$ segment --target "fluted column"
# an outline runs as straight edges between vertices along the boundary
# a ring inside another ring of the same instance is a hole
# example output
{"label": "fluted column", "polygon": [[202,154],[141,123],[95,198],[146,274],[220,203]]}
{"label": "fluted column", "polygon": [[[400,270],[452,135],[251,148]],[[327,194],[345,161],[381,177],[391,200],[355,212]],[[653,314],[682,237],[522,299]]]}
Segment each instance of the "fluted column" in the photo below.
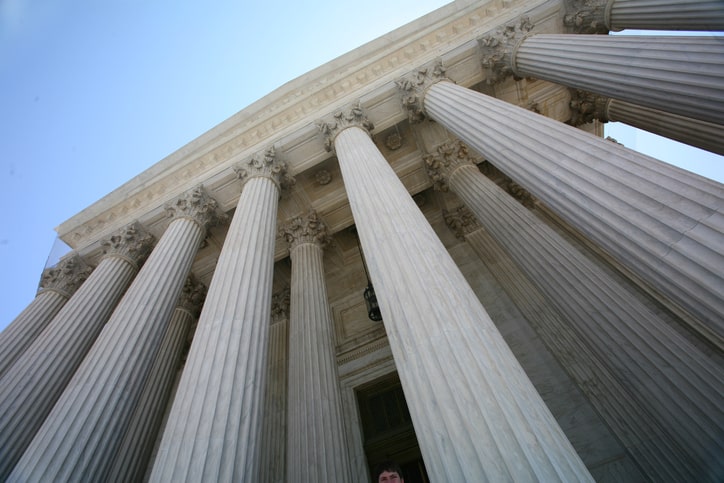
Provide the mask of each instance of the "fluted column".
{"label": "fluted column", "polygon": [[575,327],[577,332],[630,390],[640,405],[649,409],[659,426],[664,428],[669,436],[654,443],[667,458],[676,462],[676,467],[690,471],[685,480],[701,480],[722,470],[721,459],[716,456],[724,451],[724,424],[719,407],[724,390],[724,372],[720,366],[674,330],[609,275],[596,267],[554,231],[505,193],[476,168],[464,144],[459,142],[442,144],[433,155],[426,156],[426,163],[437,188],[454,191],[483,225]]}
{"label": "fluted column", "polygon": [[269,345],[264,410],[262,426],[259,482],[286,483],[287,402],[289,318],[290,290],[288,286],[272,295],[271,324],[269,331]]}
{"label": "fluted column", "polygon": [[620,122],[684,143],[719,154],[724,156],[724,141],[721,134],[724,130],[724,126],[682,116],[616,99],[612,99],[578,90],[572,89],[570,106],[572,113],[571,124],[575,126],[597,119],[602,122]]}
{"label": "fluted column", "polygon": [[[624,265],[693,315],[692,328],[716,345],[724,348],[724,249],[724,188],[721,184],[656,160],[572,127],[491,97],[440,79],[442,69],[438,65],[435,70],[426,69],[399,84],[405,92],[404,104],[411,106],[411,117],[429,116],[453,132],[492,163]],[[417,87],[426,87],[423,93]]]}
{"label": "fluted column", "polygon": [[191,329],[199,315],[206,292],[206,287],[191,275],[186,281],[149,375],[142,394],[122,442],[114,457],[114,462],[107,477],[108,482],[129,482],[142,481],[151,455],[175,379]]}
{"label": "fluted column", "polygon": [[89,277],[36,340],[0,380],[0,449],[0,481],[8,475],[29,444],[90,349],[143,262],[150,252],[153,240],[137,223],[124,228],[103,242],[104,256],[99,264]]}
{"label": "fluted column", "polygon": [[141,270],[120,302],[78,370],[10,476],[8,481],[33,481],[52,480],[71,481],[104,480],[127,427],[167,328],[176,303],[197,251],[206,233],[206,227],[217,219],[216,202],[208,197],[199,187],[165,207],[173,219]]}
{"label": "fluted column", "polygon": [[448,253],[396,175],[363,128],[371,129],[358,108],[321,126],[336,151],[352,211],[381,309],[391,348],[428,473],[433,481],[583,481],[591,479],[589,474]]}
{"label": "fluted column", "polygon": [[656,30],[716,31],[724,29],[724,3],[718,0],[566,0],[566,13],[563,23],[574,32],[587,34],[606,33],[611,30],[616,31],[625,29]]}
{"label": "fluted column", "polygon": [[0,334],[0,377],[5,373],[35,340],[89,275],[91,270],[77,254],[74,253],[65,257],[55,266],[45,270],[41,278],[40,289],[35,298]]}
{"label": "fluted column", "polygon": [[333,323],[328,304],[323,262],[323,248],[330,242],[326,227],[315,211],[302,218],[295,218],[279,230],[289,244],[292,264],[290,310],[287,457],[287,475],[294,475],[294,480],[299,482],[346,481],[351,478],[349,458],[345,442],[341,399],[332,329]]}
{"label": "fluted column", "polygon": [[724,64],[721,60],[721,53],[724,48],[724,40],[711,36],[622,36],[559,34],[534,34],[530,23],[523,19],[517,26],[501,29],[497,34],[486,36],[480,40],[483,67],[487,69],[487,83],[496,82],[510,74],[520,77],[533,77],[588,91],[652,108],[724,126]]}
{"label": "fluted column", "polygon": [[277,209],[281,183],[285,180],[286,166],[271,149],[241,166],[238,173],[245,183],[223,246],[163,436],[151,475],[151,481],[255,481],[259,463],[259,440],[266,368]]}

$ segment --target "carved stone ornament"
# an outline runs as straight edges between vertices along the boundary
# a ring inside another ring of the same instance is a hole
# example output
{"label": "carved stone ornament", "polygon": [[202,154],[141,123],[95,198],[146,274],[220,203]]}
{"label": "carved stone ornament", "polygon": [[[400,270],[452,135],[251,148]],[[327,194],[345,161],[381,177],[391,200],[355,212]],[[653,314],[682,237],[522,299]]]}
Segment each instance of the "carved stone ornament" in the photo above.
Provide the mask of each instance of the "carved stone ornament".
{"label": "carved stone ornament", "polygon": [[323,169],[316,172],[315,177],[316,182],[320,185],[326,185],[330,183],[332,179],[332,177],[329,171]]}
{"label": "carved stone ornament", "polygon": [[244,183],[250,179],[256,177],[265,177],[271,179],[279,187],[280,191],[293,185],[295,182],[294,178],[288,175],[286,163],[277,154],[273,145],[264,151],[253,156],[247,161],[242,163],[234,168],[239,179]]}
{"label": "carved stone ornament", "polygon": [[73,294],[88,277],[92,273],[92,268],[86,264],[84,260],[76,253],[74,252],[61,260],[54,266],[44,270],[41,276],[38,293],[48,290],[53,290],[58,292],[67,297],[73,296]]}
{"label": "carved stone ornament", "polygon": [[391,134],[386,137],[385,144],[387,148],[393,151],[399,149],[402,145],[402,136],[396,132]]}
{"label": "carved stone ornament", "polygon": [[343,130],[350,127],[358,127],[365,130],[369,135],[374,128],[373,124],[364,114],[359,102],[347,111],[342,111],[338,112],[333,115],[333,120],[329,121],[321,121],[317,123],[319,129],[325,140],[325,149],[329,152],[333,152],[334,148],[334,139]]}
{"label": "carved stone ornament", "polygon": [[458,239],[464,240],[465,236],[475,231],[481,227],[480,223],[465,205],[462,205],[453,210],[443,210],[443,216],[446,223]]}
{"label": "carved stone ornament", "polygon": [[569,105],[571,112],[571,117],[568,124],[576,126],[592,122],[595,118],[604,123],[609,121],[607,114],[608,106],[610,99],[599,95],[576,89],[570,89],[571,93],[571,98]]}
{"label": "carved stone ornament", "polygon": [[103,250],[104,256],[115,256],[124,258],[138,267],[142,264],[151,252],[154,245],[155,238],[151,235],[147,233],[140,223],[136,222],[128,225],[101,242]]}
{"label": "carved stone ornament", "polygon": [[332,240],[326,226],[319,216],[316,211],[312,211],[305,217],[297,217],[280,227],[280,233],[290,245],[290,250],[299,244],[304,243],[315,243],[319,245],[323,248]]}
{"label": "carved stone ornament", "polygon": [[422,121],[426,118],[426,114],[424,110],[424,100],[425,92],[429,87],[438,82],[444,80],[450,80],[445,75],[446,70],[440,61],[437,61],[431,65],[417,70],[396,81],[396,83],[401,93],[401,99],[403,106],[408,112],[408,119],[410,123],[418,123]]}
{"label": "carved stone ornament", "polygon": [[186,280],[182,289],[177,306],[190,312],[194,317],[198,318],[200,314],[207,293],[207,289],[206,285],[196,279],[194,275],[189,275]]}
{"label": "carved stone ornament", "polygon": [[612,2],[608,0],[565,0],[565,13],[563,21],[564,25],[568,27],[571,33],[584,34],[607,34],[610,30],[609,26],[610,7]]}
{"label": "carved stone ornament", "polygon": [[226,221],[227,216],[219,211],[217,202],[207,194],[201,185],[187,192],[182,195],[174,201],[166,204],[165,209],[168,217],[173,219],[180,218],[187,218],[196,222],[205,229]]}
{"label": "carved stone ornament", "polygon": [[457,169],[463,166],[470,165],[475,166],[474,158],[469,154],[467,146],[462,142],[458,140],[453,142],[446,142],[438,146],[433,153],[422,156],[426,166],[427,173],[431,180],[435,190],[444,192],[449,190],[448,183],[450,175]]}
{"label": "carved stone ornament", "polygon": [[271,319],[273,323],[288,319],[289,315],[290,301],[290,289],[288,286],[277,292],[272,295]]}
{"label": "carved stone ornament", "polygon": [[481,63],[486,75],[486,84],[494,84],[499,82],[511,75],[516,75],[514,59],[517,48],[530,33],[534,26],[526,16],[516,24],[503,27],[498,29],[494,34],[488,35],[479,39],[479,44],[481,52]]}

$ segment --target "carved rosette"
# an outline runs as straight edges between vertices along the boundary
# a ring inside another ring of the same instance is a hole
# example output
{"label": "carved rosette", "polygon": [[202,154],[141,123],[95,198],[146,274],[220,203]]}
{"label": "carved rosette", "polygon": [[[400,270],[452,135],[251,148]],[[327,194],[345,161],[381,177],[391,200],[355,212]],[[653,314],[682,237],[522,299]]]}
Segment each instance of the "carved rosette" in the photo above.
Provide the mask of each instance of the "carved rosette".
{"label": "carved rosette", "polygon": [[297,217],[280,227],[280,233],[290,245],[290,251],[294,249],[297,245],[304,243],[312,243],[317,244],[322,248],[329,244],[331,239],[326,226],[319,216],[316,211],[312,211],[305,217]]}
{"label": "carved rosette", "polygon": [[190,313],[196,318],[198,318],[200,314],[207,293],[207,289],[206,285],[196,279],[193,275],[189,275],[186,280],[182,289],[178,302],[177,307],[187,310]]}
{"label": "carved rosette", "polygon": [[424,106],[424,98],[426,90],[431,86],[436,83],[443,80],[450,80],[445,75],[445,68],[439,60],[431,65],[420,69],[396,81],[396,84],[401,93],[401,100],[404,107],[408,112],[408,119],[410,123],[417,123],[423,121],[426,117]]}
{"label": "carved rosette", "polygon": [[155,240],[153,236],[147,233],[140,223],[136,222],[128,225],[109,237],[100,243],[103,249],[104,257],[113,256],[124,258],[137,267],[141,266],[152,250]]}
{"label": "carved rosette", "polygon": [[322,170],[317,171],[315,175],[315,179],[318,184],[322,186],[329,184],[331,182],[332,178],[331,174],[326,170],[322,169]]}
{"label": "carved rosette", "polygon": [[271,320],[273,324],[284,320],[288,320],[290,307],[290,289],[288,286],[277,292],[272,295]]}
{"label": "carved rosette", "polygon": [[457,238],[463,240],[465,236],[481,228],[480,223],[474,215],[465,205],[462,205],[453,210],[443,210],[443,216],[445,221],[448,226],[454,233]]}
{"label": "carved rosette", "polygon": [[39,285],[38,293],[48,290],[52,290],[58,292],[67,297],[72,296],[82,283],[86,280],[93,270],[77,253],[73,252],[61,260],[54,266],[43,271]]}
{"label": "carved rosette", "polygon": [[486,84],[494,84],[499,82],[511,75],[516,75],[515,62],[515,55],[517,48],[530,33],[532,29],[533,25],[528,18],[524,17],[515,25],[509,25],[498,29],[495,33],[479,39],[479,44],[481,52],[481,63],[483,68],[486,73]]}
{"label": "carved rosette", "polygon": [[234,169],[239,179],[244,183],[253,178],[258,177],[263,177],[271,179],[279,188],[280,192],[284,189],[291,187],[295,183],[295,179],[287,173],[287,165],[276,152],[275,146],[271,146],[264,151],[256,154],[247,161],[237,165]]}
{"label": "carved rosette", "polygon": [[609,121],[607,113],[610,100],[609,98],[577,89],[570,89],[571,93],[571,99],[569,103],[571,111],[571,117],[568,124],[576,126],[592,122],[595,118],[604,123]]}
{"label": "carved rosette", "polygon": [[448,182],[450,177],[454,171],[461,167],[470,165],[475,166],[474,158],[469,154],[467,146],[462,142],[458,140],[453,142],[446,142],[438,146],[433,153],[422,156],[426,166],[427,173],[431,180],[435,190],[440,191],[449,191]]}
{"label": "carved rosette", "polygon": [[610,6],[611,2],[608,0],[565,0],[565,6],[564,25],[569,28],[571,33],[584,34],[606,34],[610,31],[609,26],[608,16],[610,12]]}
{"label": "carved rosette", "polygon": [[208,195],[201,185],[187,192],[182,195],[174,201],[166,204],[165,209],[167,216],[172,219],[181,218],[187,218],[197,223],[206,230],[218,224],[225,222],[228,216],[218,211],[218,203]]}
{"label": "carved rosette", "polygon": [[370,135],[374,127],[373,123],[364,115],[360,102],[346,111],[342,111],[338,112],[333,115],[333,120],[329,121],[323,121],[316,123],[325,141],[325,149],[329,152],[333,152],[334,148],[334,138],[342,131],[350,127],[358,127],[365,130]]}

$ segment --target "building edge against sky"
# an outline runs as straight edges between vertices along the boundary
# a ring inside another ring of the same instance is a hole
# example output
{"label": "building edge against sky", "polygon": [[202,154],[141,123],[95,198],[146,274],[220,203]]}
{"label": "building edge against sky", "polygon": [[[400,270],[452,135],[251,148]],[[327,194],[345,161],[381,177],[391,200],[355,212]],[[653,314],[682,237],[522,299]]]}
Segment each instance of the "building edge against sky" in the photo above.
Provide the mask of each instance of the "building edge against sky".
{"label": "building edge against sky", "polygon": [[[651,88],[640,96],[640,110],[657,108],[662,116],[694,111],[698,121],[715,129],[724,115],[724,71],[712,53],[717,40],[639,40],[569,33],[571,20],[591,14],[574,2],[514,0],[452,3],[297,78],[234,115],[59,226],[58,231],[81,255],[66,259],[18,323],[2,335],[21,353],[0,360],[0,447],[9,448],[0,475],[12,481],[83,473],[113,480],[132,471],[158,482],[179,479],[284,481],[285,474],[366,482],[371,466],[385,458],[399,459],[412,474],[443,481],[516,479],[625,481],[654,480],[717,480],[724,472],[721,466],[722,325],[724,268],[721,184],[693,176],[601,138],[601,122],[575,123],[572,117],[603,116],[593,108],[604,103],[569,89],[595,69],[602,50],[615,59],[587,84],[601,95],[621,94],[605,105],[620,116],[637,97],[626,76],[651,75]],[[369,270],[384,322],[369,320],[362,294]],[[647,12],[617,13],[614,0],[609,21],[676,23]],[[690,52],[705,67],[697,84],[687,69]],[[698,112],[685,103],[710,92],[713,100]],[[382,426],[380,407],[402,408]],[[628,41],[645,61],[631,64]],[[666,104],[654,97],[676,83]],[[654,53],[661,45],[673,53],[664,60]],[[43,378],[53,378],[57,386],[47,391]],[[622,79],[612,89],[606,75]],[[62,284],[73,275],[86,282]],[[716,4],[691,2],[714,10]]]}

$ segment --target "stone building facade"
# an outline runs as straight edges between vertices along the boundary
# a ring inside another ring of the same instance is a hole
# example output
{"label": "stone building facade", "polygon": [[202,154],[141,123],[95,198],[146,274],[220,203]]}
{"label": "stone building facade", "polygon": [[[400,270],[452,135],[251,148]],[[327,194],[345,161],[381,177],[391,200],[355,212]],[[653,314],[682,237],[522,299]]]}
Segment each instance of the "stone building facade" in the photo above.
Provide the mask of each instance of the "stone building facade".
{"label": "stone building facade", "polygon": [[724,325],[724,187],[601,138],[601,121],[618,120],[723,154],[724,44],[718,37],[609,36],[607,31],[634,28],[670,30],[724,30],[724,8],[719,1],[625,0],[459,0],[296,79],[236,114],[59,226],[59,235],[75,250],[46,274],[37,297],[0,336],[0,477],[9,481],[368,481],[372,466],[387,458],[401,462],[411,481],[720,481],[724,476],[724,437],[722,347]]}

